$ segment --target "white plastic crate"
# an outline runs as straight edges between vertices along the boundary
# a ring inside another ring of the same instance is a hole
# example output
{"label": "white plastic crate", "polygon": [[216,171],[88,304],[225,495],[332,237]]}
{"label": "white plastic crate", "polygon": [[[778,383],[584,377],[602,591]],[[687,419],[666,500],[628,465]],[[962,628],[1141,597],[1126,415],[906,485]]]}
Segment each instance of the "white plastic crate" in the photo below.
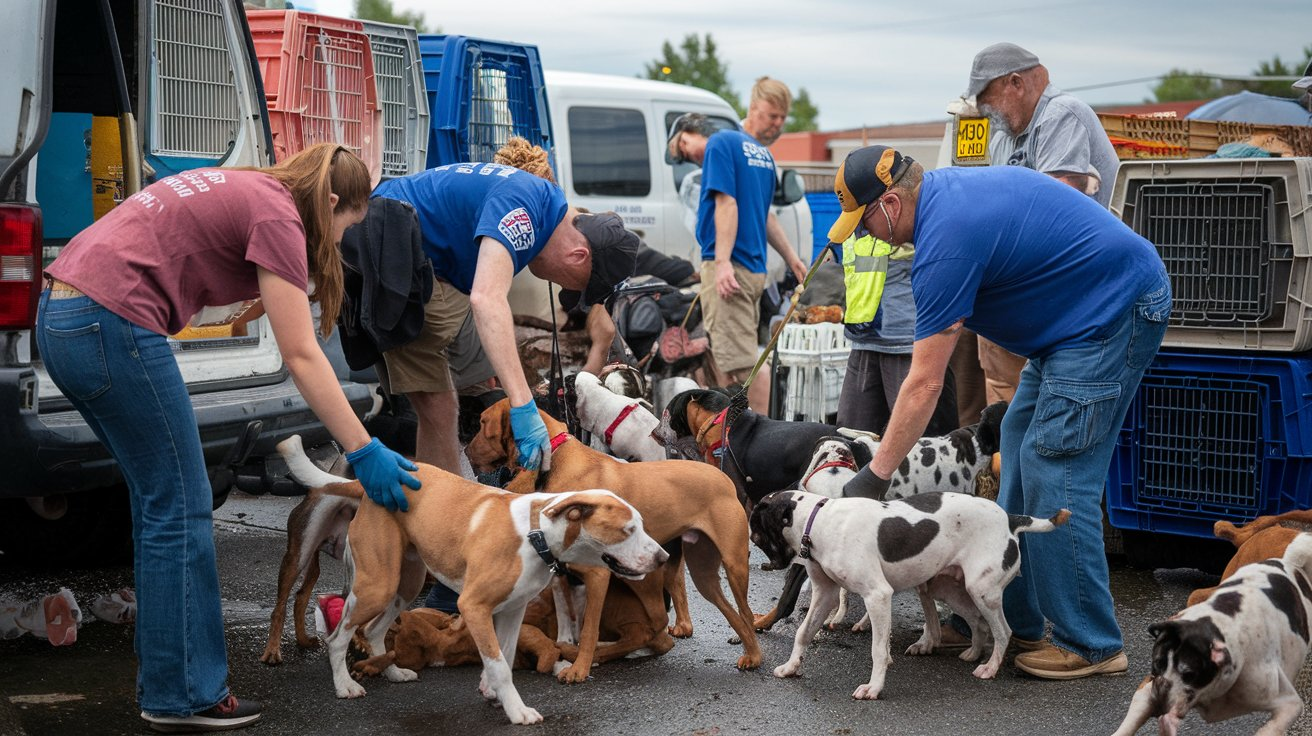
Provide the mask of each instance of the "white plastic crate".
{"label": "white plastic crate", "polygon": [[426,166],[430,116],[428,98],[425,92],[417,32],[414,28],[363,20],[364,29],[369,38],[375,69],[375,79],[382,116],[384,133],[382,171],[383,178],[401,177],[424,170]]}
{"label": "white plastic crate", "polygon": [[1122,161],[1109,207],[1130,227],[1153,243],[1167,268],[1174,300],[1164,347],[1247,350],[1302,351],[1312,348],[1312,158],[1270,159],[1201,159],[1170,161]]}
{"label": "white plastic crate", "polygon": [[780,365],[789,367],[783,416],[788,419],[800,418],[810,421],[824,422],[827,415],[836,412],[851,344],[844,335],[842,324],[822,323],[813,325],[789,324],[784,327],[776,347]]}

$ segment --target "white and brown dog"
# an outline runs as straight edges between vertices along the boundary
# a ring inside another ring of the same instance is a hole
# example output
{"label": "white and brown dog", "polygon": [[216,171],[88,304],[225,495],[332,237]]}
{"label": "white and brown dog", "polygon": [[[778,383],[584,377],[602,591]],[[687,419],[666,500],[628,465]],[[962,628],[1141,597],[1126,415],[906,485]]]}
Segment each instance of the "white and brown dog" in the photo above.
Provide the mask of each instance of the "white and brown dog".
{"label": "white and brown dog", "polygon": [[1253,712],[1268,711],[1272,717],[1255,733],[1272,736],[1285,733],[1302,712],[1303,704],[1293,682],[1309,652],[1309,620],[1312,616],[1312,535],[1303,532],[1288,546],[1283,557],[1247,564],[1221,583],[1204,601],[1187,608],[1167,620],[1148,627],[1155,640],[1152,658],[1152,673],[1140,685],[1132,699],[1127,715],[1113,736],[1131,736],[1151,717],[1157,717],[1161,735],[1174,735],[1187,712],[1196,708],[1207,722],[1220,721]]}
{"label": "white and brown dog", "polygon": [[971,648],[960,656],[968,662],[980,659],[987,643],[986,625],[993,638],[992,656],[973,671],[976,678],[992,678],[998,671],[1011,634],[1002,612],[1002,591],[1019,571],[1018,532],[1048,532],[1069,519],[1066,509],[1046,520],[1008,514],[991,501],[957,493],[928,493],[889,503],[860,498],[833,499],[797,491],[784,491],[768,495],[753,510],[751,518],[752,541],[780,568],[800,557],[813,584],[813,603],[797,632],[790,660],[773,671],[778,678],[798,675],[804,650],[837,603],[840,586],[861,595],[872,620],[872,669],[869,682],[854,690],[854,699],[876,699],[882,690],[888,664],[892,598],[896,591],[916,588],[925,614],[924,634],[905,652],[910,655],[931,654],[940,643],[940,627],[934,599],[943,600],[970,622],[974,637]]}
{"label": "white and brown dog", "polygon": [[[587,372],[581,371],[574,375],[575,409],[582,427],[592,434],[594,449],[631,462],[666,460],[666,449],[656,433],[661,424],[644,401],[617,393],[607,383]],[[611,378],[628,375],[620,372],[611,372]]]}
{"label": "white and brown dog", "polygon": [[[326,643],[338,697],[357,698],[366,692],[350,675],[345,657],[354,632],[363,625],[373,656],[384,655],[385,635],[390,625],[419,593],[428,572],[460,594],[460,614],[477,646],[484,665],[479,691],[489,700],[499,700],[508,718],[515,724],[540,723],[542,715],[524,704],[513,683],[510,668],[527,604],[548,585],[560,562],[605,567],[622,578],[638,580],[664,563],[669,555],[645,532],[641,516],[631,505],[604,489],[552,494],[540,493],[520,495],[474,483],[422,463],[416,474],[424,485],[418,492],[406,489],[409,511],[395,513],[363,500],[349,528],[349,552],[353,565],[351,589],[340,622]],[[360,484],[323,473],[317,476],[325,494],[359,497]],[[416,672],[391,665],[382,672],[392,682],[416,680]]]}

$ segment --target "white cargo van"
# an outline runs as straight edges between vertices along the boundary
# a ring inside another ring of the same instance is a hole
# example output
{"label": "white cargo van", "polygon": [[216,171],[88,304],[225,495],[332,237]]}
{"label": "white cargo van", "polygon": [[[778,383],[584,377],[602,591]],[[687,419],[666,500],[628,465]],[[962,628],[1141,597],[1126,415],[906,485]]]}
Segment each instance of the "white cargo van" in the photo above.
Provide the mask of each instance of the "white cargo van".
{"label": "white cargo van", "polygon": [[[686,258],[699,267],[700,251],[680,200],[679,187],[685,176],[697,167],[692,164],[668,165],[664,159],[667,132],[674,119],[685,112],[700,112],[725,128],[740,128],[736,112],[726,101],[708,91],[685,85],[627,77],[546,70],[545,75],[557,175],[571,205],[595,211],[615,211],[652,248],[666,254]],[[795,172],[781,172],[787,196],[777,197],[773,209],[789,239],[805,262],[811,253],[811,215]],[[544,285],[525,271],[518,276],[510,299],[514,313],[545,317]],[[782,278],[785,270],[781,258],[771,249],[768,263],[773,278]]]}

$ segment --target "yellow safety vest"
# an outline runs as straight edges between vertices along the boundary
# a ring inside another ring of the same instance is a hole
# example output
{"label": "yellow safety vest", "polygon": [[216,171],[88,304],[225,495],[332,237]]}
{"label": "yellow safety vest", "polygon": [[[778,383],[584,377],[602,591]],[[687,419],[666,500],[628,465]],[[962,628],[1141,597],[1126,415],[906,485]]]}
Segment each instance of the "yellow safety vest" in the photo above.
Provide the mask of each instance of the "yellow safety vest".
{"label": "yellow safety vest", "polygon": [[846,291],[846,308],[843,321],[848,324],[861,324],[873,320],[878,309],[886,279],[889,257],[893,249],[891,245],[868,234],[858,238],[855,234],[842,243],[842,261]]}

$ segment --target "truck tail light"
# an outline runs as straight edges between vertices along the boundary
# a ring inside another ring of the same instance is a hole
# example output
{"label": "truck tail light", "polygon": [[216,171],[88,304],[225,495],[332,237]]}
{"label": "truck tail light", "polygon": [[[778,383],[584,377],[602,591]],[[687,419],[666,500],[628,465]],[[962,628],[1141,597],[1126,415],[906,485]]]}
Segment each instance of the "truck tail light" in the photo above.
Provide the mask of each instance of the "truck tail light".
{"label": "truck tail light", "polygon": [[23,205],[0,205],[0,330],[29,330],[34,324],[42,271],[41,252],[42,242],[40,209]]}

